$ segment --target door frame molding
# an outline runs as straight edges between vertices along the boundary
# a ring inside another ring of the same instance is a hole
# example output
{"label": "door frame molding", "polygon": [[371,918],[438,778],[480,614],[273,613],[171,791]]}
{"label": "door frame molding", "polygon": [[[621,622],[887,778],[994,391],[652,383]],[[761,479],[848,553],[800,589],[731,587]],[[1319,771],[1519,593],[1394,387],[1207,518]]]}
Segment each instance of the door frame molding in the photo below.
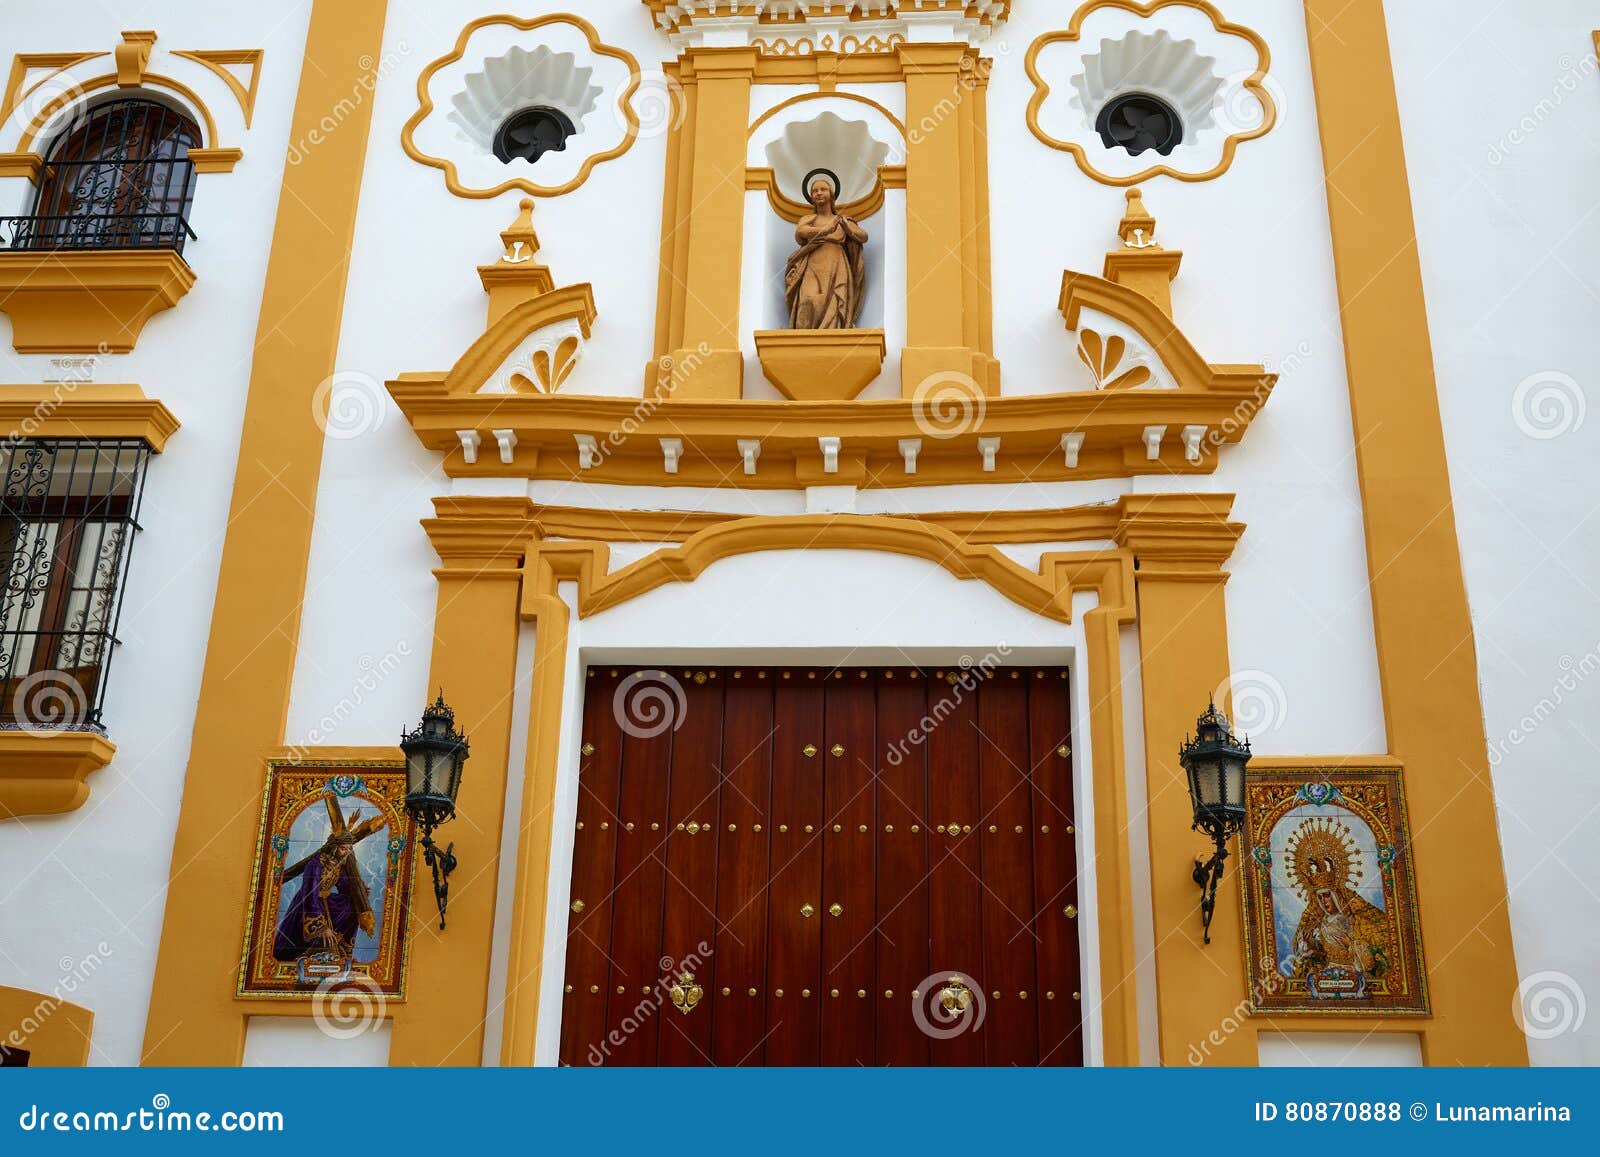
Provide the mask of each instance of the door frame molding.
{"label": "door frame molding", "polygon": [[[1130,825],[1144,820],[1130,814],[1123,732],[1121,628],[1136,623],[1135,569],[1146,557],[1168,577],[1203,579],[1220,587],[1227,577],[1221,570],[1245,527],[1229,520],[1233,495],[1127,495],[1100,515],[1054,511],[1067,541],[1105,541],[1107,528],[1114,546],[1044,553],[1037,572],[1029,572],[995,548],[1011,535],[988,534],[978,546],[932,517],[843,515],[734,518],[712,523],[632,564],[611,571],[607,540],[626,540],[651,531],[609,525],[590,538],[547,539],[537,506],[525,498],[441,497],[424,526],[450,574],[483,559],[487,574],[504,575],[509,554],[521,553],[520,618],[535,627],[535,650],[503,1016],[502,1065],[530,1065],[535,1061],[562,736],[575,656],[568,652],[572,609],[559,593],[561,583],[576,583],[579,618],[613,608],[671,582],[691,582],[720,559],[767,550],[869,550],[924,558],[959,578],[980,581],[1020,606],[1053,621],[1071,623],[1073,596],[1091,593],[1098,603],[1084,618],[1093,790],[1102,1052],[1105,1064],[1128,1065],[1140,1062]],[[1186,637],[1166,632],[1163,646],[1183,653]],[[1038,542],[1036,533],[1017,525],[1016,542]],[[613,512],[607,520],[627,524],[628,512]],[[1218,656],[1193,656],[1207,670]],[[661,516],[641,513],[640,519],[653,525]],[[1198,633],[1209,647],[1213,632]]]}

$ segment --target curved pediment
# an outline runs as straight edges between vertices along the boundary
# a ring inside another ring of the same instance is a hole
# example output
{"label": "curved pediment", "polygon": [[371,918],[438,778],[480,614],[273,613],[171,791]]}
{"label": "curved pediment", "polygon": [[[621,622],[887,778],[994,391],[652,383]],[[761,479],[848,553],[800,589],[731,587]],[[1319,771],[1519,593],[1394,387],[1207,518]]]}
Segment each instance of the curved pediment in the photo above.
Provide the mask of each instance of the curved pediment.
{"label": "curved pediment", "polygon": [[550,290],[511,308],[482,334],[452,367],[445,379],[444,388],[448,395],[552,393],[567,380],[581,355],[583,342],[588,340],[596,313],[591,284],[586,283]]}

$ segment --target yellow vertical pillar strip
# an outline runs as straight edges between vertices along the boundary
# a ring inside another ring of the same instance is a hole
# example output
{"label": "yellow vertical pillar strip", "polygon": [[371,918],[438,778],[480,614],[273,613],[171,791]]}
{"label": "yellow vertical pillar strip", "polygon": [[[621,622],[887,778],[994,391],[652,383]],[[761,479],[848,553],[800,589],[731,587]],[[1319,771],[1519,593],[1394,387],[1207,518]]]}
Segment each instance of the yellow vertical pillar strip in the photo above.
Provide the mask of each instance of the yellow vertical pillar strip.
{"label": "yellow vertical pillar strip", "polygon": [[1306,0],[1307,27],[1323,154],[1365,527],[1371,598],[1390,753],[1404,760],[1426,957],[1435,1016],[1423,1036],[1428,1064],[1526,1064],[1526,1043],[1511,1016],[1483,1014],[1508,1007],[1518,985],[1479,694],[1475,650],[1454,519],[1407,173],[1382,0]]}
{"label": "yellow vertical pillar strip", "polygon": [[690,168],[689,202],[678,207],[689,234],[683,282],[674,289],[682,305],[683,326],[681,342],[674,352],[676,397],[737,399],[742,395],[743,365],[739,334],[747,134],[757,55],[753,49],[692,49],[687,56],[694,73],[692,148],[680,161]]}
{"label": "yellow vertical pillar strip", "polygon": [[972,180],[974,142],[971,95],[963,81],[964,68],[971,70],[970,47],[960,44],[901,44],[898,51],[905,77],[907,144],[907,345],[902,355],[902,393],[911,398],[923,382],[938,374],[972,375],[984,389],[988,371],[969,344],[957,345],[974,326],[968,288],[977,258],[975,217],[977,200]]}
{"label": "yellow vertical pillar strip", "polygon": [[1139,1064],[1138,999],[1134,938],[1131,858],[1127,835],[1130,823],[1123,735],[1121,624],[1133,620],[1131,567],[1116,558],[1102,567],[1105,575],[1098,584],[1100,604],[1084,618],[1091,725],[1092,766],[1095,770],[1095,827],[1101,1015],[1104,1063],[1113,1067]]}
{"label": "yellow vertical pillar strip", "polygon": [[[1125,499],[1126,517],[1116,538],[1138,559],[1137,590],[1144,720],[1149,845],[1161,1064],[1183,1064],[1193,1044],[1202,1041],[1236,1008],[1246,991],[1239,945],[1242,937],[1236,853],[1231,859],[1217,897],[1210,946],[1203,943],[1198,890],[1191,876],[1196,855],[1210,854],[1202,837],[1191,834],[1192,808],[1185,775],[1178,760],[1179,746],[1218,687],[1224,685],[1230,672],[1222,565],[1231,554],[1241,528],[1226,521],[1227,500],[1185,499],[1176,495]],[[1257,1061],[1255,1033],[1236,1032],[1209,1054],[1216,1065],[1251,1065]]]}
{"label": "yellow vertical pillar strip", "polygon": [[[691,202],[692,168],[684,159],[693,156],[694,127],[696,114],[696,86],[691,67],[668,65],[668,75],[681,78],[682,90],[681,105],[672,112],[673,130],[669,133],[663,199],[662,238],[658,279],[658,298],[655,352],[658,359],[682,347],[684,295],[682,291],[687,261],[688,229],[687,209]],[[647,377],[647,391],[657,380],[657,370],[653,365]]]}
{"label": "yellow vertical pillar strip", "polygon": [[515,689],[522,558],[531,534],[532,505],[524,498],[453,498],[434,501],[439,517],[424,524],[444,566],[434,572],[439,581],[429,688],[441,690],[472,746],[460,791],[456,820],[436,833],[441,844],[452,844],[460,865],[451,877],[447,928],[439,930],[429,871],[419,858],[411,916],[407,997],[394,1011],[390,1065],[474,1065],[481,1064],[485,1021],[490,1007],[489,978]]}
{"label": "yellow vertical pillar strip", "polygon": [[262,752],[282,742],[297,642],[324,436],[314,400],[320,384],[334,371],[351,245],[373,107],[360,77],[380,55],[387,0],[314,0],[290,140],[307,141],[336,107],[350,110],[336,128],[285,170],[264,288],[235,480],[172,864],[144,1049],[147,1064],[237,1064],[243,1055],[244,1017],[233,997],[241,931],[236,918],[246,900],[263,779]]}
{"label": "yellow vertical pillar strip", "polygon": [[550,860],[569,625],[569,613],[546,566],[530,559],[528,581],[537,592],[524,600],[523,615],[535,624],[536,648],[517,860],[503,1030],[502,1065],[523,1066],[534,1063],[540,991],[545,950]]}

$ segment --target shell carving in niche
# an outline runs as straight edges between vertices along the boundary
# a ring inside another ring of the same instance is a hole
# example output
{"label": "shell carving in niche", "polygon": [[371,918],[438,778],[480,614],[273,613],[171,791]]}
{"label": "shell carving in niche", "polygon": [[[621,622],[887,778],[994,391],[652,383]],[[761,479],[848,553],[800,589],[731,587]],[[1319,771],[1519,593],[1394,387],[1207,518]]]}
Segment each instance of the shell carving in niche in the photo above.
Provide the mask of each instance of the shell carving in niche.
{"label": "shell carving in niche", "polygon": [[1213,107],[1226,82],[1215,72],[1217,61],[1201,52],[1192,40],[1174,40],[1164,28],[1151,33],[1135,30],[1118,39],[1102,39],[1098,50],[1082,57],[1082,71],[1072,76],[1073,104],[1083,112],[1086,125],[1092,129],[1100,110],[1114,97],[1132,92],[1147,93],[1161,97],[1180,114],[1187,138],[1213,126]]}
{"label": "shell carving in niche", "polygon": [[[515,188],[535,196],[555,196],[580,187],[596,165],[623,155],[642,133],[638,105],[643,79],[637,60],[627,51],[604,43],[594,27],[580,16],[565,13],[524,19],[505,15],[480,18],[463,27],[451,51],[426,65],[419,80],[419,105],[401,132],[402,147],[414,161],[441,170],[452,194],[483,199]],[[495,154],[496,137],[509,118],[522,111],[541,107],[555,110],[572,125],[563,147],[549,149],[532,161],[519,154],[504,162]]]}
{"label": "shell carving in niche", "polygon": [[766,159],[774,171],[779,191],[786,197],[804,204],[808,199],[803,187],[806,175],[819,168],[827,168],[839,177],[842,187],[838,200],[840,204],[849,204],[869,195],[878,184],[878,168],[889,162],[889,145],[874,138],[867,123],[859,120],[848,120],[832,111],[825,111],[810,120],[792,122],[785,126],[780,136],[766,146]]}
{"label": "shell carving in niche", "polygon": [[[1071,154],[1084,173],[1106,184],[1128,186],[1163,174],[1194,181],[1213,179],[1227,170],[1239,145],[1268,133],[1277,119],[1279,85],[1269,72],[1270,56],[1266,43],[1254,30],[1227,21],[1215,7],[1195,0],[1153,0],[1146,10],[1118,0],[1091,0],[1075,11],[1065,28],[1042,35],[1031,44],[1024,63],[1035,88],[1026,113],[1030,129],[1042,143]],[[1117,98],[1132,95],[1154,97],[1169,106],[1181,125],[1181,138],[1164,156],[1148,150],[1136,154],[1105,142],[1096,128],[1101,113]]]}
{"label": "shell carving in niche", "polygon": [[[553,52],[543,44],[530,49],[515,44],[504,54],[482,61],[482,68],[463,77],[464,88],[451,97],[452,110],[447,117],[463,140],[491,153],[497,132],[506,119],[521,109],[538,106],[555,108],[567,115],[580,135],[584,130],[584,118],[597,107],[603,89],[591,82],[595,69],[581,66],[573,54]],[[511,164],[528,165],[519,159]]]}

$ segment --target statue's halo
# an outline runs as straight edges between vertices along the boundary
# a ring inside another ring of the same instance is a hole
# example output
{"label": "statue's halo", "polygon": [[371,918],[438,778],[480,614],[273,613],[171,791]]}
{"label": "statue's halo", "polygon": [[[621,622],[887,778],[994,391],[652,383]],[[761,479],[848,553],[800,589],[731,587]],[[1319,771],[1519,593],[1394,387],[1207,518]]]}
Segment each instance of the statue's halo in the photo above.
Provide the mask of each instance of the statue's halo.
{"label": "statue's halo", "polygon": [[834,200],[837,204],[842,192],[842,183],[838,175],[832,170],[825,167],[818,167],[807,173],[802,186],[802,190],[805,200],[809,202],[811,187],[818,176],[826,177],[832,184]]}

